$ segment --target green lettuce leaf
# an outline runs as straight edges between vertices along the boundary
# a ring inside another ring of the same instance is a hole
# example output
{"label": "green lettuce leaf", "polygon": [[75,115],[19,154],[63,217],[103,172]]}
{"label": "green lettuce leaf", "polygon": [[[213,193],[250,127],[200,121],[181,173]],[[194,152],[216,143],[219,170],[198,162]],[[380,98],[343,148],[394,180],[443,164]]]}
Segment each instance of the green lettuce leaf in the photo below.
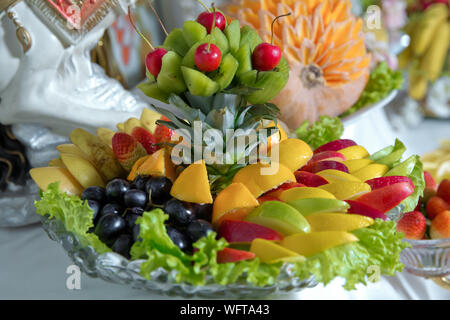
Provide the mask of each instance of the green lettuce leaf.
{"label": "green lettuce leaf", "polygon": [[352,232],[358,237],[360,241],[332,248],[318,254],[308,257],[303,263],[296,263],[293,267],[296,275],[301,278],[305,278],[312,274],[315,276],[316,280],[325,284],[325,285],[337,277],[343,277],[346,281],[344,288],[349,290],[355,289],[356,284],[360,283],[365,284],[368,278],[370,279],[377,270],[379,274],[392,275],[403,269],[403,264],[399,262],[400,252],[409,245],[401,239],[405,235],[396,232],[396,224],[392,221],[384,221],[378,218],[373,225],[367,228],[359,229]]}
{"label": "green lettuce leaf", "polygon": [[376,152],[368,158],[380,164],[383,164],[387,166],[391,169],[399,163],[403,155],[406,150],[405,146],[400,140],[396,139],[394,146],[389,146],[380,150],[380,151]]}
{"label": "green lettuce leaf", "polygon": [[208,274],[212,276],[216,283],[224,285],[237,281],[236,279],[245,274],[249,283],[259,286],[269,285],[273,284],[279,273],[281,264],[267,265],[260,263],[258,259],[233,263],[229,263],[217,264],[217,252],[227,247],[228,243],[222,238],[216,240],[216,233],[212,232],[206,237],[200,239],[193,245],[197,250],[191,255],[187,255],[174,245],[168,236],[164,224],[168,217],[161,209],[156,209],[150,212],[145,212],[142,217],[138,218],[136,223],[140,225],[140,231],[139,236],[142,240],[135,243],[131,250],[131,255],[132,259],[145,259],[141,266],[141,275],[147,279],[151,279],[151,272],[161,267],[167,270],[172,270],[172,274],[177,282],[186,282],[195,285],[204,285]]}
{"label": "green lettuce leaf", "polygon": [[308,121],[304,121],[300,127],[296,130],[296,134],[298,138],[304,141],[310,145],[314,149],[315,149],[324,144],[335,140],[340,139],[344,131],[344,127],[340,119],[336,117],[332,118],[328,116],[320,116],[319,120],[310,125]]}
{"label": "green lettuce leaf", "polygon": [[341,117],[345,117],[369,105],[377,102],[383,99],[392,91],[396,89],[401,89],[403,85],[403,77],[401,71],[394,71],[388,67],[387,62],[381,62],[371,73],[367,84],[359,99],[352,107],[339,116]]}
{"label": "green lettuce leaf", "polygon": [[415,187],[413,194],[401,202],[405,206],[404,211],[407,212],[413,211],[416,207],[420,197],[422,196],[425,188],[425,182],[423,170],[423,166],[418,155],[413,155],[387,172],[384,176],[405,176],[409,177],[412,181]]}
{"label": "green lettuce leaf", "polygon": [[51,183],[47,190],[41,193],[41,200],[35,202],[36,212],[42,216],[49,215],[50,218],[56,218],[63,222],[67,230],[77,235],[80,241],[83,246],[92,246],[98,253],[103,253],[111,251],[95,234],[89,233],[89,229],[94,226],[93,223],[93,212],[86,202],[75,196],[71,196],[62,193],[59,189],[59,183]]}

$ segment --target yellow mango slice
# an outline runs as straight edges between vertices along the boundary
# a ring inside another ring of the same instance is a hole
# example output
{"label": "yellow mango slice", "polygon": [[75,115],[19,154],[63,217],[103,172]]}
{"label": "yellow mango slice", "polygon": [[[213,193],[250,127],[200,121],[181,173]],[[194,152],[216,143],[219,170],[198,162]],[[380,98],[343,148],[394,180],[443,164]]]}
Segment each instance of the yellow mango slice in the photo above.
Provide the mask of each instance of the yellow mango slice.
{"label": "yellow mango slice", "polygon": [[40,168],[34,168],[30,170],[30,174],[35,183],[38,185],[41,190],[46,191],[50,183],[59,182],[59,187],[60,191],[67,194],[72,195],[80,196],[83,190],[84,190],[82,186],[71,174],[66,168],[52,167],[44,167]]}

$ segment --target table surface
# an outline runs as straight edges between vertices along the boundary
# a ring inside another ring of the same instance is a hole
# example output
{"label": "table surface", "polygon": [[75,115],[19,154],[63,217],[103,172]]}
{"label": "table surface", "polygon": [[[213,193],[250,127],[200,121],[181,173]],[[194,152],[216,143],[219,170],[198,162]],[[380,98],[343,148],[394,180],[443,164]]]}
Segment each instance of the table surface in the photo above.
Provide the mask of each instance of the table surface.
{"label": "table surface", "polygon": [[[155,300],[164,299],[181,299],[181,297],[168,297],[137,290],[121,285],[109,283],[99,279],[91,278],[84,274],[81,275],[80,290],[68,290],[66,283],[69,276],[66,269],[73,264],[62,248],[55,242],[51,241],[41,227],[37,225],[18,228],[0,228],[0,299],[151,299]],[[369,283],[367,287],[362,285],[351,291],[345,291],[342,287],[343,281],[337,279],[325,287],[321,285],[317,287],[294,293],[265,297],[269,299],[418,299],[450,299],[450,291],[442,288],[432,281],[412,275],[404,271],[393,277],[382,277],[378,283]],[[423,154],[432,150],[438,146],[439,139],[445,138],[450,139],[450,122],[428,120],[413,130],[395,133],[406,145],[409,153]],[[363,141],[357,141],[364,145]]]}

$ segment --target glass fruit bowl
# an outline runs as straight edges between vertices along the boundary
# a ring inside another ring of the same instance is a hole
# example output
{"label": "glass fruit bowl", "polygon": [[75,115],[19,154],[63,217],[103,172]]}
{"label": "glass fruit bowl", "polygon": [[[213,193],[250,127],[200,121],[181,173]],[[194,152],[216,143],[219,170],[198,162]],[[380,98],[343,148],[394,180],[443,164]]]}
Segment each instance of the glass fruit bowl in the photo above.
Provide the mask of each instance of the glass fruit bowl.
{"label": "glass fruit bowl", "polygon": [[246,282],[244,277],[239,278],[235,283],[227,285],[218,285],[210,276],[206,280],[206,284],[202,286],[196,286],[185,283],[176,283],[175,274],[160,268],[151,273],[151,280],[144,279],[139,273],[141,265],[145,260],[137,260],[131,261],[118,254],[112,252],[100,254],[91,247],[85,247],[81,245],[79,239],[72,233],[67,231],[63,223],[58,220],[41,217],[42,225],[49,238],[59,243],[64,249],[72,261],[86,274],[91,277],[100,278],[106,281],[125,285],[159,294],[171,296],[193,297],[234,299],[241,298],[254,298],[267,296],[271,294],[294,292],[314,287],[318,284],[313,277],[302,279],[293,276],[289,264],[284,264],[276,281],[273,285],[261,287],[251,285]]}
{"label": "glass fruit bowl", "polygon": [[402,250],[400,261],[405,265],[405,270],[415,275],[427,278],[433,278],[437,277],[450,282],[450,238],[445,239],[427,240],[406,240],[412,247]]}

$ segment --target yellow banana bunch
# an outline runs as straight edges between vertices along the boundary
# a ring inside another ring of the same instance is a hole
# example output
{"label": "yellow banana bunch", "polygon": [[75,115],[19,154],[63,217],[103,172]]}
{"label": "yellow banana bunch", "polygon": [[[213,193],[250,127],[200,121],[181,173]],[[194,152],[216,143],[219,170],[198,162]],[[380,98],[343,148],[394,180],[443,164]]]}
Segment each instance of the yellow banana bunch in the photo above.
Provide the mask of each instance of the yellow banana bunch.
{"label": "yellow banana bunch", "polygon": [[446,59],[450,44],[450,22],[448,21],[449,13],[448,5],[442,3],[438,3],[431,6],[420,16],[411,21],[404,30],[411,36],[411,44],[406,50],[399,55],[399,67],[404,68],[409,67],[409,94],[413,99],[420,100],[424,98],[427,92],[429,81],[435,81],[440,75]]}
{"label": "yellow banana bunch", "polygon": [[429,7],[422,16],[415,27],[412,36],[412,40],[411,44],[413,52],[415,56],[422,56],[430,45],[436,32],[439,32],[439,27],[447,20],[448,14],[448,6],[442,3],[438,3]]}

